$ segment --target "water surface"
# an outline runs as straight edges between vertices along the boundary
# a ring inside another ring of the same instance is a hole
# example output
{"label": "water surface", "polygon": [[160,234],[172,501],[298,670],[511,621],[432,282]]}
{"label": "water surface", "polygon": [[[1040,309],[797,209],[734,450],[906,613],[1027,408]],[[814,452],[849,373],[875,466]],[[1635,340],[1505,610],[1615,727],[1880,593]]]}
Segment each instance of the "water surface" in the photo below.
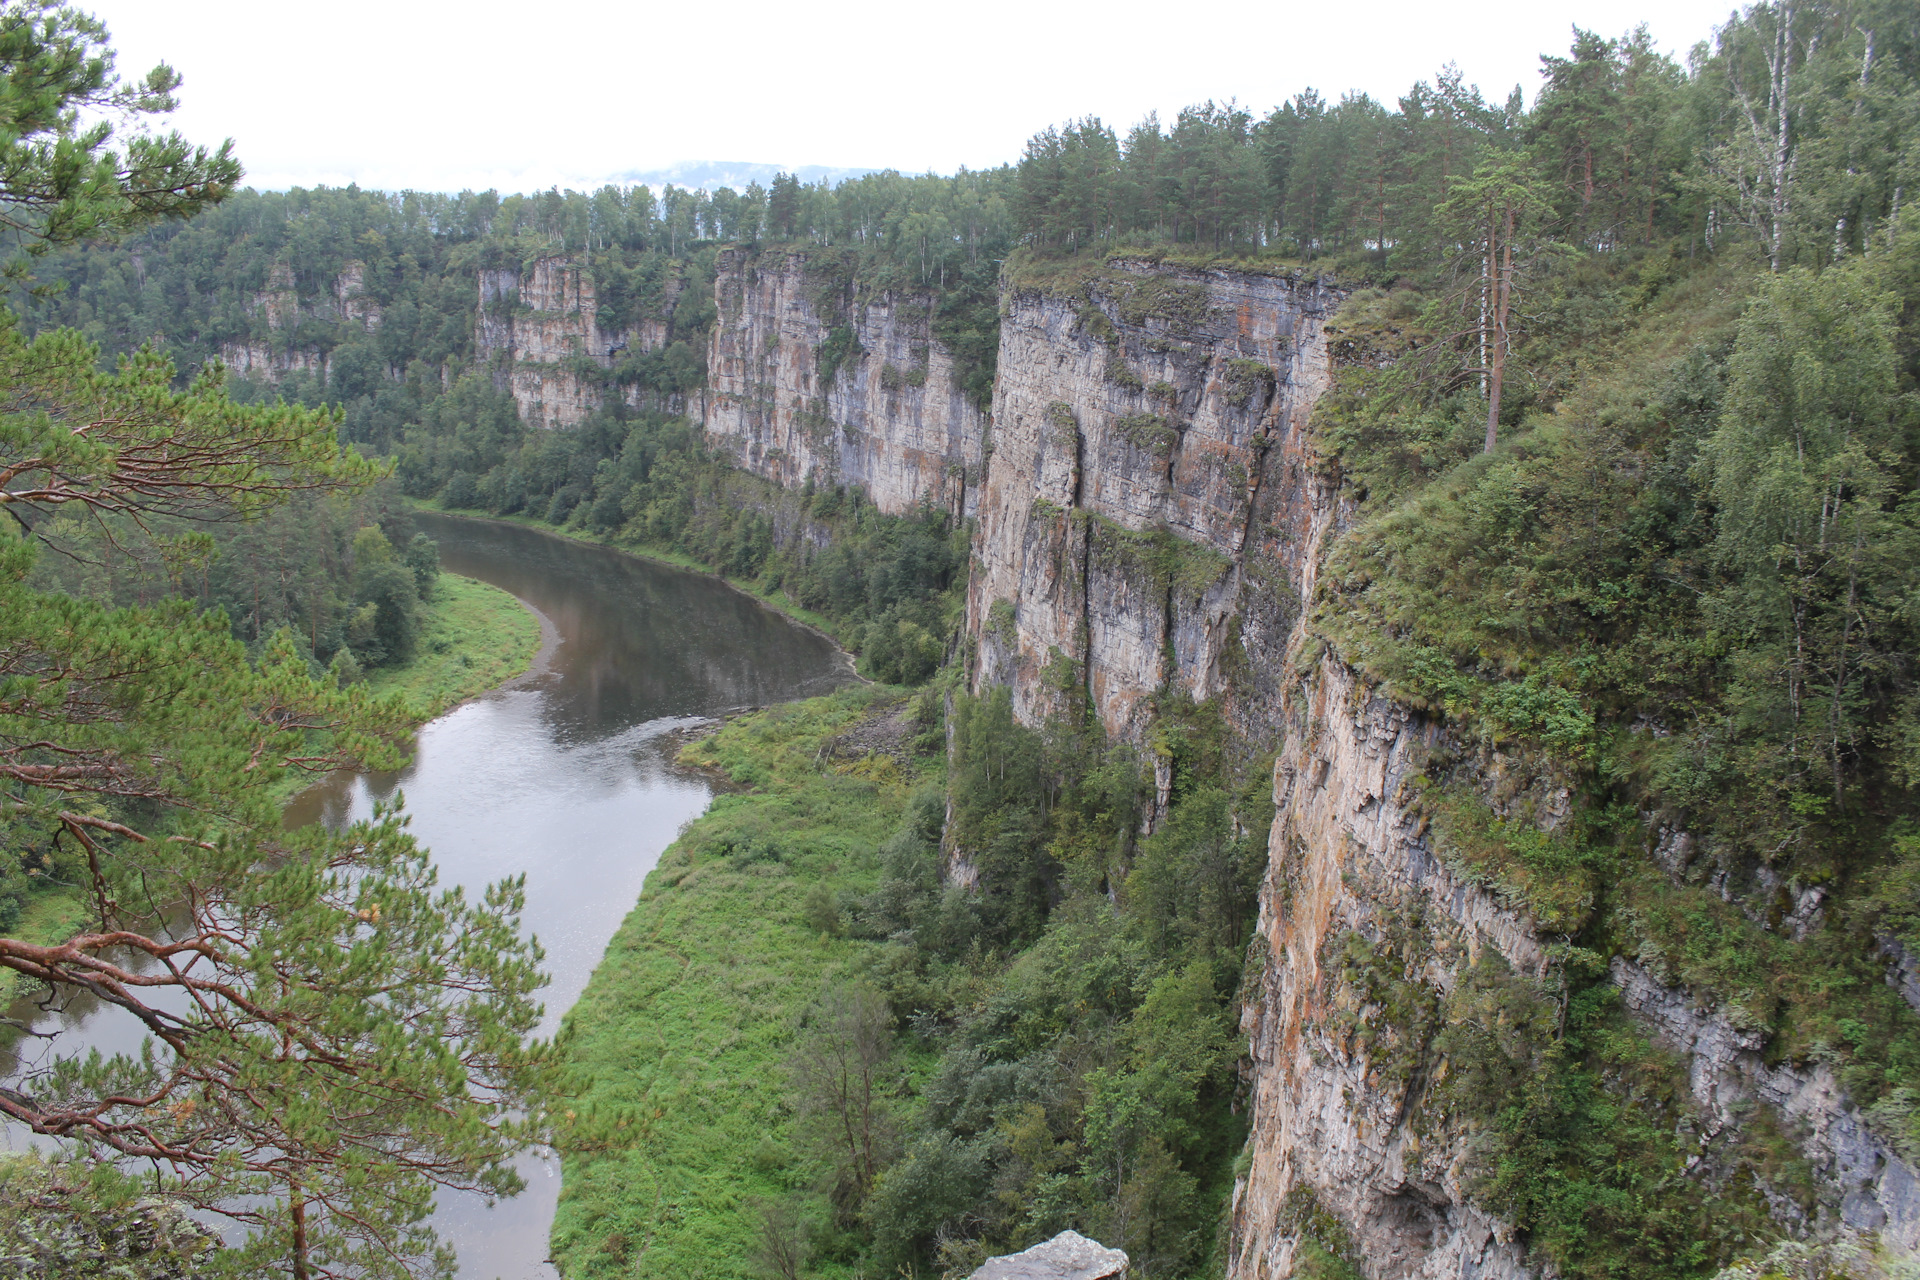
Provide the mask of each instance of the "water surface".
{"label": "water surface", "polygon": [[[374,803],[403,791],[414,833],[433,851],[443,883],[460,883],[475,895],[486,883],[523,871],[527,878],[526,924],[547,950],[545,1035],[577,998],[612,934],[638,897],[643,879],[684,823],[704,810],[711,796],[704,783],[671,767],[671,731],[718,713],[823,693],[851,678],[844,659],[828,641],[715,580],[515,526],[424,514],[418,522],[439,544],[445,569],[503,587],[541,614],[549,641],[533,674],[460,707],[421,729],[412,764],[395,773],[335,776],[293,802],[288,821],[340,824],[368,816]],[[558,1163],[529,1158],[522,1165],[528,1191],[488,1210],[476,1197],[443,1195],[435,1226],[459,1250],[462,1280],[554,1280],[546,1243],[559,1188]],[[75,1009],[55,1046],[63,1054],[85,1041],[105,1051],[138,1049],[139,1027],[119,1012]]]}

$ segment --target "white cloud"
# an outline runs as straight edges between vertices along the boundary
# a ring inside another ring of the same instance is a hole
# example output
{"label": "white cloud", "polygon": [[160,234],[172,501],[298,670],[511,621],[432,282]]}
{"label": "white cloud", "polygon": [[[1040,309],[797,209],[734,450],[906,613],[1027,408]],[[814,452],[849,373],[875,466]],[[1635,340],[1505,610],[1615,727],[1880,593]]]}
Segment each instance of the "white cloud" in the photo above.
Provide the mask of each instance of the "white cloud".
{"label": "white cloud", "polygon": [[1574,23],[1614,36],[1645,20],[1659,45],[1680,56],[1728,15],[1727,0],[1618,0],[1491,0],[1474,7],[1389,0],[1374,4],[1268,3],[1067,5],[1056,0],[987,0],[965,5],[902,5],[886,0],[674,6],[573,0],[526,4],[345,0],[323,6],[212,0],[79,0],[110,24],[127,73],[167,58],[187,77],[176,125],[197,141],[233,137],[254,186],[322,183],[420,189],[580,187],[693,159],[948,171],[1016,160],[1027,136],[1050,123],[1094,113],[1123,128],[1152,108],[1167,118],[1189,102],[1234,97],[1260,112],[1310,86],[1332,97],[1352,88],[1389,100],[1451,59],[1497,100],[1518,83],[1533,94],[1541,53],[1565,51]]}

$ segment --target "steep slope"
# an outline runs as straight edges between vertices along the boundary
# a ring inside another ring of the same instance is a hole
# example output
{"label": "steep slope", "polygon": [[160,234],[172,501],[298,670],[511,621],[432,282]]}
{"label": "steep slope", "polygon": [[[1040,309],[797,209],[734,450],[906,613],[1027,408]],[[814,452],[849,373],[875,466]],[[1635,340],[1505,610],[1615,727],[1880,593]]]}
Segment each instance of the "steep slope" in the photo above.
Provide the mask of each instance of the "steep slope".
{"label": "steep slope", "polygon": [[[603,314],[592,272],[573,257],[544,255],[523,266],[486,268],[479,271],[475,347],[476,361],[492,368],[496,383],[511,393],[527,426],[553,429],[576,425],[605,401],[605,379],[588,371],[613,369],[620,351],[636,354],[663,349],[670,339],[672,314],[683,282],[676,274],[666,280],[664,313],[627,322]],[[637,389],[629,388],[623,394],[637,403]]]}
{"label": "steep slope", "polygon": [[[1343,1254],[1369,1278],[1545,1275],[1540,1242],[1485,1206],[1494,1184],[1486,1140],[1533,1070],[1554,1084],[1570,989],[1583,990],[1603,1066],[1598,1080],[1652,1137],[1614,1140],[1613,1158],[1643,1160],[1673,1181],[1635,1209],[1614,1209],[1590,1227],[1602,1253],[1671,1265],[1678,1252],[1781,1232],[1850,1228],[1907,1252],[1920,1244],[1920,1176],[1880,1125],[1871,1124],[1826,1061],[1779,1061],[1741,1011],[1618,953],[1581,983],[1563,977],[1577,925],[1519,894],[1471,856],[1470,814],[1513,844],[1567,839],[1577,780],[1549,755],[1491,745],[1387,693],[1347,664],[1307,619],[1322,561],[1356,517],[1353,493],[1307,426],[1336,369],[1326,332],[1342,292],[1319,280],[1118,259],[1061,276],[1011,279],[1004,305],[992,448],[981,493],[967,619],[975,691],[1006,683],[1026,724],[1089,711],[1110,734],[1148,744],[1167,695],[1216,700],[1245,742],[1276,747],[1273,830],[1242,1014],[1251,1057],[1248,1146],[1230,1217],[1229,1269],[1235,1279],[1292,1275],[1305,1247]],[[1678,885],[1689,843],[1682,831],[1647,829]],[[1805,894],[1777,926],[1798,936],[1816,919],[1819,895]],[[1166,809],[1168,761],[1156,751],[1157,812]]]}
{"label": "steep slope", "polygon": [[293,271],[287,262],[275,262],[265,288],[245,299],[244,312],[265,335],[224,341],[219,346],[220,359],[237,375],[273,383],[296,371],[314,374],[325,383],[336,329],[345,327],[370,333],[378,329],[383,313],[379,302],[366,293],[364,263],[350,260],[327,281],[327,289],[305,297],[297,290]]}

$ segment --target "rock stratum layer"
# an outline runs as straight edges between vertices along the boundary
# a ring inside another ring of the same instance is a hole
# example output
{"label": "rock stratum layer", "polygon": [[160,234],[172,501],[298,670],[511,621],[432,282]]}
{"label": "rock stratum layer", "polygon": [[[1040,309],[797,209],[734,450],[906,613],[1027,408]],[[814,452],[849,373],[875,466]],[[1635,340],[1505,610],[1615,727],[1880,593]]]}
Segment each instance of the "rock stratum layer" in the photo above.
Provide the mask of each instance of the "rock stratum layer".
{"label": "rock stratum layer", "polygon": [[708,349],[708,402],[704,422],[709,441],[731,451],[741,468],[783,485],[859,485],[880,509],[894,515],[926,500],[962,517],[973,515],[986,437],[986,418],[957,387],[951,354],[932,336],[933,295],[921,291],[859,291],[850,279],[800,253],[759,254],[728,249],[716,262],[716,319]]}

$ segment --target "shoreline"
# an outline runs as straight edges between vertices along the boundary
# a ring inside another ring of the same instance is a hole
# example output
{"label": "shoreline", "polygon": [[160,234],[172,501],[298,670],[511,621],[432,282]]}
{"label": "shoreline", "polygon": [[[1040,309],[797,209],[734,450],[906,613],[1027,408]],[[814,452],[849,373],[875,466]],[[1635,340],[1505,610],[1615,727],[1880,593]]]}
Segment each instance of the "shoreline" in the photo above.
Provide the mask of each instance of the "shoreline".
{"label": "shoreline", "polygon": [[[445,570],[440,577],[446,597],[432,605],[421,651],[403,667],[373,670],[358,683],[378,697],[400,692],[411,700],[416,713],[412,727],[415,731],[466,703],[544,672],[561,639],[555,625],[532,605],[502,587]],[[467,670],[479,666],[490,678],[477,688],[456,679],[449,688],[420,690],[408,687],[428,674],[436,661],[445,666],[448,652],[457,650]],[[496,634],[501,612],[491,599],[497,592],[534,623],[536,637],[529,650],[526,639]],[[458,629],[477,620],[457,617],[461,605],[485,607],[492,615],[478,619],[481,643],[471,644],[471,635]],[[484,642],[503,638],[512,642],[512,648],[496,647]],[[438,631],[455,631],[453,636],[434,634]],[[441,649],[430,648],[438,640]],[[519,651],[527,656],[516,660]]]}
{"label": "shoreline", "polygon": [[526,517],[497,515],[476,509],[448,509],[414,497],[405,499],[410,510],[455,519],[512,526],[580,544],[602,548],[616,554],[709,578],[829,642],[846,665],[849,676],[863,684],[875,683],[858,672],[856,655],[847,649],[819,615],[762,594],[723,573],[679,553],[620,544],[604,538],[560,528]]}

